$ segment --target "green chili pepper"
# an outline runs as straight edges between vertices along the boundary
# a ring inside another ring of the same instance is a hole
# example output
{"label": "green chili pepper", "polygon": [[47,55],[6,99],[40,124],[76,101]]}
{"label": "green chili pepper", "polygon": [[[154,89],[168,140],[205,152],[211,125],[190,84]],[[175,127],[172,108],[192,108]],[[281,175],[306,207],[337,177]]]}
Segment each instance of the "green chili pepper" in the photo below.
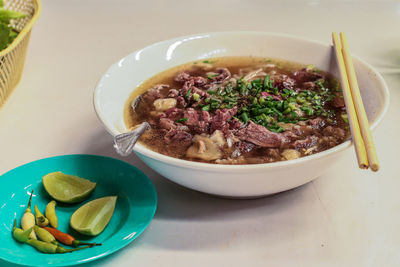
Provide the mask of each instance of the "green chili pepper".
{"label": "green chili pepper", "polygon": [[45,242],[50,243],[57,245],[59,244],[56,240],[54,236],[49,232],[45,229],[37,226],[36,224],[34,227],[34,230],[36,234],[40,240]]}
{"label": "green chili pepper", "polygon": [[57,245],[50,243],[45,242],[38,240],[33,239],[29,239],[25,242],[32,246],[39,251],[48,254],[52,254],[65,253],[72,252],[78,250],[85,249],[90,247],[92,246],[88,246],[77,248],[71,249],[67,249],[58,245]]}
{"label": "green chili pepper", "polygon": [[56,205],[56,201],[52,200],[53,201],[50,201],[46,207],[45,212],[45,214],[49,222],[52,227],[57,228],[58,226],[58,219],[56,215],[55,207]]}
{"label": "green chili pepper", "polygon": [[14,239],[18,241],[19,242],[24,243],[28,240],[31,233],[33,229],[33,227],[30,228],[25,231],[21,229],[16,227],[17,221],[15,218],[13,227],[12,232]]}

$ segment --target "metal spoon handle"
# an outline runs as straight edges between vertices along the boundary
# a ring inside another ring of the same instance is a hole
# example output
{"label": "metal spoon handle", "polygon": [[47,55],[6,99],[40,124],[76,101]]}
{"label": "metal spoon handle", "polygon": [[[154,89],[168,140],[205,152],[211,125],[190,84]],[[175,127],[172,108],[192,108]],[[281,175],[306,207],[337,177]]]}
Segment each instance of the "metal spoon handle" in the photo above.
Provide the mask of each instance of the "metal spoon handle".
{"label": "metal spoon handle", "polygon": [[146,122],[142,122],[138,127],[131,131],[126,133],[119,134],[115,136],[114,135],[113,145],[117,153],[121,155],[122,156],[127,156],[132,153],[133,149],[134,146],[143,133],[148,129],[150,129],[150,124]]}

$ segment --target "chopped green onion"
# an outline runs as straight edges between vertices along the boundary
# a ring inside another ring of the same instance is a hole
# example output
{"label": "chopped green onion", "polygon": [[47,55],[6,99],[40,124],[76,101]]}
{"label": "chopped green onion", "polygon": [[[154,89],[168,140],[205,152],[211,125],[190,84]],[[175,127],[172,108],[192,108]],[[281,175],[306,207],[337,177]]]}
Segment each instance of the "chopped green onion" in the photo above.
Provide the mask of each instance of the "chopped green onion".
{"label": "chopped green onion", "polygon": [[206,105],[202,107],[202,110],[205,111],[209,111],[210,109],[210,105]]}
{"label": "chopped green onion", "polygon": [[190,94],[192,90],[191,87],[186,94],[185,96],[186,98],[189,97]]}
{"label": "chopped green onion", "polygon": [[188,120],[188,118],[183,118],[176,120],[177,123],[184,122]]}
{"label": "chopped green onion", "polygon": [[200,95],[196,93],[193,94],[193,98],[195,101],[199,101],[200,97]]}
{"label": "chopped green onion", "polygon": [[292,110],[296,110],[297,108],[296,104],[292,102],[288,104],[288,107]]}
{"label": "chopped green onion", "polygon": [[296,99],[296,100],[299,104],[303,104],[306,103],[306,99],[303,97],[299,97],[299,95]]}
{"label": "chopped green onion", "polygon": [[249,120],[248,114],[245,112],[241,114],[241,117],[244,123],[246,124]]}
{"label": "chopped green onion", "polygon": [[309,116],[313,115],[314,111],[313,108],[305,106],[301,106],[303,107],[299,108]]}
{"label": "chopped green onion", "polygon": [[347,113],[343,113],[342,112],[341,117],[345,123],[349,123],[348,117]]}
{"label": "chopped green onion", "polygon": [[264,89],[272,89],[273,85],[273,80],[269,78],[271,77],[267,74],[264,78],[263,85]]}
{"label": "chopped green onion", "polygon": [[207,73],[207,75],[206,75],[208,79],[212,80],[220,74]]}

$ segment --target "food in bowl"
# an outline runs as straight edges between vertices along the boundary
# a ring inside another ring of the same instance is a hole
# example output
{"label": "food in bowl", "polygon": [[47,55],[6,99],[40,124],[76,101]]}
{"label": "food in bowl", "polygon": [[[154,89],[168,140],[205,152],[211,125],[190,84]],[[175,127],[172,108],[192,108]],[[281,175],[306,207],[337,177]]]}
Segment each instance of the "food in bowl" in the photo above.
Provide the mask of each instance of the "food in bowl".
{"label": "food in bowl", "polygon": [[[198,34],[179,37],[163,41],[138,50],[126,56],[111,66],[99,81],[94,92],[94,106],[97,114],[105,129],[113,136],[129,131],[124,120],[127,100],[133,93],[134,88],[144,90],[135,95],[143,94],[146,90],[140,86],[144,81],[165,70],[196,60],[200,63],[207,58],[230,57],[249,55],[256,57],[272,57],[310,64],[337,77],[339,73],[331,45],[317,42],[299,37],[276,33],[252,32],[222,32]],[[332,170],[337,170],[339,165],[345,167],[354,163],[347,162],[350,157],[344,155],[352,145],[349,139],[334,147],[299,159],[260,164],[215,164],[179,159],[156,152],[142,142],[136,143],[134,150],[137,156],[152,169],[164,177],[178,184],[198,191],[221,196],[240,198],[257,197],[280,192],[297,187],[313,180]],[[370,124],[373,130],[382,120],[388,108],[389,102],[388,88],[381,75],[371,66],[354,55],[353,60],[361,93]]]}
{"label": "food in bowl", "polygon": [[350,134],[344,102],[339,82],[334,76],[317,68],[288,61],[258,57],[223,57],[191,62],[169,69],[150,78],[135,89],[125,104],[124,118],[128,129],[146,120],[152,128],[141,137],[140,142],[152,150],[162,154],[181,159],[220,164],[255,164],[289,160],[314,154],[328,149],[342,143],[349,138]]}

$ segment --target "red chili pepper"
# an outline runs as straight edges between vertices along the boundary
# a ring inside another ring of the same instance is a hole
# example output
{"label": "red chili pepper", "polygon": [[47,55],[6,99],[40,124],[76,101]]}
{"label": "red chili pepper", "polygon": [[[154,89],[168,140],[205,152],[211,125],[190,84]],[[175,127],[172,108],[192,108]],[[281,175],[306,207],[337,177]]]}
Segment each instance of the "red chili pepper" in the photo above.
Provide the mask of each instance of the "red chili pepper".
{"label": "red chili pepper", "polygon": [[76,247],[80,245],[99,246],[102,244],[100,243],[87,243],[77,240],[72,236],[57,229],[50,227],[42,227],[52,234],[55,238],[57,240],[61,243],[67,245]]}

